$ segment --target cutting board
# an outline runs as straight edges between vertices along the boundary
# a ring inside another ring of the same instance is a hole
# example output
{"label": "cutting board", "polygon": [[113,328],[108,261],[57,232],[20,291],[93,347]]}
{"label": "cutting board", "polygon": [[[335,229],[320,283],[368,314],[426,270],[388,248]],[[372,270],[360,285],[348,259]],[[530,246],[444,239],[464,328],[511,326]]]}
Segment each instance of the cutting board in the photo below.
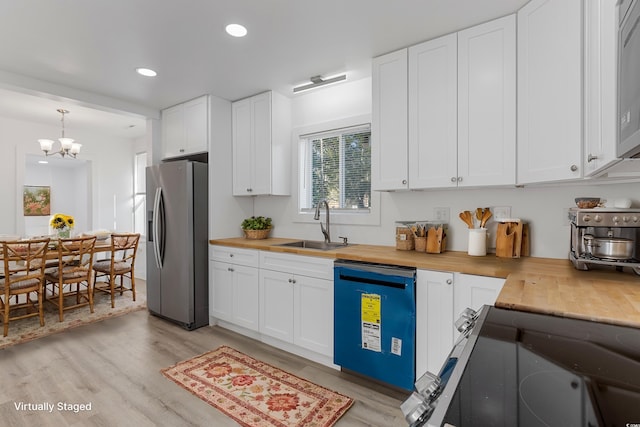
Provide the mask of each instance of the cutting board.
{"label": "cutting board", "polygon": [[496,235],[496,256],[508,258],[518,258],[529,255],[529,234],[528,225],[520,221],[505,221],[498,224]]}

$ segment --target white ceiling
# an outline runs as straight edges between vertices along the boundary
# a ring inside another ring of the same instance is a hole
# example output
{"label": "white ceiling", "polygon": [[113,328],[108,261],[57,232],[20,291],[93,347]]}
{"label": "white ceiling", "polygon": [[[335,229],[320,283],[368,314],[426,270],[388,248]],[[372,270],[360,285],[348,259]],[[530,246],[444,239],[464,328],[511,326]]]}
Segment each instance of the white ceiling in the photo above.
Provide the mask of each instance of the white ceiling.
{"label": "white ceiling", "polygon": [[[0,8],[0,74],[25,77],[27,83],[0,84],[0,115],[50,123],[59,123],[57,108],[64,107],[72,111],[66,120],[69,129],[80,126],[107,127],[106,132],[135,137],[144,133],[142,116],[114,114],[114,110],[94,109],[89,104],[73,102],[73,90],[122,101],[124,105],[134,105],[153,110],[159,110],[206,93],[234,101],[270,89],[292,96],[292,88],[318,74],[326,76],[346,72],[350,80],[370,76],[370,58],[514,12],[529,0],[326,0],[321,2],[306,0],[124,0],[98,1],[75,0],[1,0]],[[42,96],[42,90],[27,87],[39,82],[69,89],[69,96]],[[248,36],[234,39],[223,30],[228,23],[240,23],[248,28]],[[159,72],[156,78],[144,78],[135,73],[136,67],[149,67]]]}

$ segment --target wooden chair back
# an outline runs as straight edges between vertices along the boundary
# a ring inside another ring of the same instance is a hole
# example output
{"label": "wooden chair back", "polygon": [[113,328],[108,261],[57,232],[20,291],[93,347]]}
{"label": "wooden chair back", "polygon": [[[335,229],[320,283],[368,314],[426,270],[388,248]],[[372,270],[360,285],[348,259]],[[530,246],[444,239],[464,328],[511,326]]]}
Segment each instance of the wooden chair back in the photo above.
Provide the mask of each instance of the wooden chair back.
{"label": "wooden chair back", "polygon": [[111,236],[111,257],[112,269],[118,263],[130,265],[132,268],[135,263],[135,259],[140,237],[140,233],[113,233]]}
{"label": "wooden chair back", "polygon": [[63,239],[58,240],[57,248],[58,262],[55,268],[49,274],[49,276],[58,276],[57,283],[75,283],[83,281],[90,281],[96,240],[96,236],[87,236]]}
{"label": "wooden chair back", "polygon": [[41,284],[43,279],[47,253],[50,240],[48,237],[43,239],[38,239],[15,241],[1,241],[2,247],[3,265],[4,269],[3,274],[5,278],[4,284],[5,294],[9,293],[11,288],[23,288],[17,284],[22,283],[33,282],[33,279],[38,280]]}
{"label": "wooden chair back", "polygon": [[[43,296],[43,290],[46,261],[49,238],[20,241],[1,241],[3,264],[3,275],[0,279],[0,310],[3,322],[3,336],[8,336],[9,321],[36,316],[40,317],[40,325],[44,327]],[[31,293],[35,293],[37,297],[37,303],[30,298]],[[20,313],[19,309],[27,309],[26,313]],[[19,299],[19,295],[23,295],[23,303]],[[12,311],[17,314],[11,315]]]}

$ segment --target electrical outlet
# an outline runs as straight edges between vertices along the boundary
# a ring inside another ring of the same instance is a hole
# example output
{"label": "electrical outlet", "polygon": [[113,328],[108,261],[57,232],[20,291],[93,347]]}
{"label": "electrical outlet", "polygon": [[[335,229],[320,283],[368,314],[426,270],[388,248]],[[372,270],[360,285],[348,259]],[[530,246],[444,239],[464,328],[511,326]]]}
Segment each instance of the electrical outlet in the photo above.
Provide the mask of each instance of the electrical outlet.
{"label": "electrical outlet", "polygon": [[502,219],[511,218],[511,207],[507,206],[497,206],[491,208],[493,214],[493,218],[495,221],[499,221]]}
{"label": "electrical outlet", "polygon": [[446,207],[438,207],[434,208],[434,213],[435,221],[437,221],[445,223],[449,223],[450,217],[450,208]]}

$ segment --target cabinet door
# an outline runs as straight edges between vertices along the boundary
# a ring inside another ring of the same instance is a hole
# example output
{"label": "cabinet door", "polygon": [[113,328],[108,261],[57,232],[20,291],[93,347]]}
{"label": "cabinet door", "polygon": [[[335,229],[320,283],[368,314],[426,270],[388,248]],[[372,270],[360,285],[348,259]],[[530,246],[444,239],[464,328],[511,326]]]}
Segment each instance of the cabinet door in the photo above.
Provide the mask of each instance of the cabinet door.
{"label": "cabinet door", "polygon": [[259,327],[259,271],[257,268],[235,265],[233,267],[233,323],[251,330],[258,331]]}
{"label": "cabinet door", "polygon": [[409,129],[409,184],[412,189],[457,186],[457,34],[453,33],[409,48],[409,71],[409,107],[408,111]]}
{"label": "cabinet door", "polygon": [[515,184],[516,161],[516,39],[515,14],[458,32],[458,186],[482,186]]}
{"label": "cabinet door", "polygon": [[209,110],[208,105],[208,97],[206,95],[185,103],[184,106],[184,135],[186,150],[189,153],[207,152],[208,148],[209,120],[208,114]]}
{"label": "cabinet door", "polygon": [[476,311],[484,305],[494,305],[495,302],[504,284],[505,279],[483,276],[479,276],[463,274],[456,274],[454,292],[454,322],[466,308],[471,308]]}
{"label": "cabinet door", "polygon": [[211,274],[210,299],[210,315],[218,319],[230,322],[233,322],[233,280],[233,269],[235,265],[217,261],[210,261]]}
{"label": "cabinet door", "polygon": [[453,346],[454,338],[453,315],[454,287],[453,283],[454,273],[418,270],[416,285],[416,379],[428,371],[438,374]]}
{"label": "cabinet door", "polygon": [[295,276],[294,293],[294,344],[327,356],[333,356],[333,308],[334,304],[333,295],[333,281],[302,276]]}
{"label": "cabinet door", "polygon": [[275,271],[260,269],[259,290],[259,299],[260,303],[259,314],[259,331],[263,334],[291,343],[293,342],[294,304],[294,290],[293,275],[286,273]]}
{"label": "cabinet door", "polygon": [[582,17],[581,0],[531,0],[517,13],[518,53],[518,173],[518,183],[525,183],[577,179],[581,177],[582,156],[581,152],[582,78]]}
{"label": "cabinet door", "polygon": [[372,190],[393,190],[408,189],[408,128],[407,121],[408,101],[407,48],[373,59],[372,82],[372,121],[371,148]]}
{"label": "cabinet door", "polygon": [[253,153],[252,163],[253,173],[253,180],[251,186],[253,195],[267,195],[271,193],[272,139],[271,92],[267,92],[251,98],[252,102],[252,115]]}
{"label": "cabinet door", "polygon": [[616,98],[617,90],[616,85],[617,23],[618,25],[615,2],[609,0],[595,0],[585,2],[585,62],[584,75],[585,81],[584,104],[585,113],[584,126],[584,170],[585,176],[597,175],[600,171],[618,162],[616,155]]}
{"label": "cabinet door", "polygon": [[162,146],[163,158],[179,156],[183,154],[185,149],[184,128],[184,110],[182,105],[176,105],[176,106],[168,108],[162,111]]}
{"label": "cabinet door", "polygon": [[252,124],[252,111],[251,98],[232,103],[232,132],[233,154],[233,195],[252,195],[253,170]]}

